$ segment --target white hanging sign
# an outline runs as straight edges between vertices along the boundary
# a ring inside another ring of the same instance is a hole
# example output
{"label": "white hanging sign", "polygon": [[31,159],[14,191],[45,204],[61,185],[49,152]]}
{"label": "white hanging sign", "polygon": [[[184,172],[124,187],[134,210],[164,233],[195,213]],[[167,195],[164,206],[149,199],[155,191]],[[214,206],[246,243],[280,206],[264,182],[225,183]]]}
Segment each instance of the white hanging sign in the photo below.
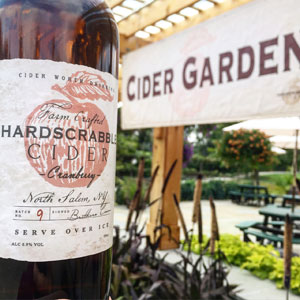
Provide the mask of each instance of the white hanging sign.
{"label": "white hanging sign", "polygon": [[123,58],[123,88],[122,99],[124,103],[122,110],[122,125],[123,129],[200,124],[235,121],[248,119],[298,115],[300,114],[300,0],[256,0],[165,39],[130,53]]}

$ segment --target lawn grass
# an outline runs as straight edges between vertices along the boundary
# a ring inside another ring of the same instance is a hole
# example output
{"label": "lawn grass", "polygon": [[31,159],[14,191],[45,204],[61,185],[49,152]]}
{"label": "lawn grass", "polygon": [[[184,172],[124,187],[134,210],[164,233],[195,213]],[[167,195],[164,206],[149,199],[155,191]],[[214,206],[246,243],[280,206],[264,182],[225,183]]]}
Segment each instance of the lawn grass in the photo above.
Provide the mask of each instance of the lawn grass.
{"label": "lawn grass", "polygon": [[293,181],[293,177],[292,174],[285,173],[287,174],[273,174],[260,176],[260,183],[262,186],[266,186],[268,189],[269,193],[282,195],[287,193],[290,189]]}
{"label": "lawn grass", "polygon": [[[260,185],[268,188],[269,193],[273,194],[282,195],[287,194],[290,189],[293,181],[293,177],[291,173],[284,173],[280,174],[274,174],[260,175],[259,177]],[[244,179],[233,180],[233,182],[235,182],[239,184],[250,184],[250,185],[254,184],[253,179],[251,178],[242,178]],[[297,177],[300,177],[300,173],[299,176]]]}

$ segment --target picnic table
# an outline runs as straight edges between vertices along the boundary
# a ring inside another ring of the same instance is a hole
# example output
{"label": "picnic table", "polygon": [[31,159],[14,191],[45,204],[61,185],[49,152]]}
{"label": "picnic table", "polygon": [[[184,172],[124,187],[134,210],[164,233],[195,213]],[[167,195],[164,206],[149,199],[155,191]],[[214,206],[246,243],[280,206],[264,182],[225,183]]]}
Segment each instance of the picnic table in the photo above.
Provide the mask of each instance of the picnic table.
{"label": "picnic table", "polygon": [[[293,195],[289,194],[287,194],[283,195],[283,197],[282,206],[285,207],[287,203],[288,204],[291,204],[293,200]],[[295,195],[294,198],[295,205],[296,204],[300,204],[300,197],[299,195]]]}
{"label": "picnic table", "polygon": [[[293,213],[291,207],[285,207],[279,206],[272,204],[274,205],[268,205],[260,209],[258,213],[264,217],[262,222],[254,221],[245,221],[235,226],[244,232],[244,241],[250,241],[249,235],[255,236],[257,240],[262,243],[266,240],[273,243],[276,247],[279,244],[282,248],[284,237],[284,227],[285,219],[286,215],[289,215],[292,221],[300,221],[300,209],[295,209]],[[297,227],[298,226],[294,226],[292,244],[300,244],[300,233]]]}
{"label": "picnic table", "polygon": [[268,205],[264,207],[259,210],[259,214],[263,215],[264,217],[264,224],[268,224],[270,217],[273,221],[277,220],[280,221],[284,221],[286,216],[289,215],[292,221],[300,221],[300,209],[295,209],[293,213],[291,207],[285,207],[276,205],[272,204],[274,205]]}
{"label": "picnic table", "polygon": [[273,195],[269,193],[267,188],[268,187],[255,185],[241,184],[242,185],[238,185],[239,190],[237,191],[230,191],[229,194],[233,202],[240,204],[253,204],[260,205],[262,200],[264,204],[264,205],[268,205],[270,203],[274,203],[274,202],[277,197],[277,195]]}

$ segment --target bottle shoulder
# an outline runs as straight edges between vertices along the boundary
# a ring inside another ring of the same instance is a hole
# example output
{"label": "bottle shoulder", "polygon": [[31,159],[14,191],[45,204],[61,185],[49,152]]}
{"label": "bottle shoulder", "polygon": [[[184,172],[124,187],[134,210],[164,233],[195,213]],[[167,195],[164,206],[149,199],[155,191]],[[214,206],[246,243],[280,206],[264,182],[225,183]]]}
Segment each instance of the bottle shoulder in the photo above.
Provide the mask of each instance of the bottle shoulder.
{"label": "bottle shoulder", "polygon": [[38,9],[55,12],[56,11],[75,14],[79,16],[83,16],[91,12],[97,11],[97,12],[107,16],[108,17],[114,19],[113,15],[110,9],[104,0],[75,0],[77,1],[71,0],[0,0],[0,9],[8,9],[13,6],[14,7],[18,6],[21,10],[28,9]]}
{"label": "bottle shoulder", "polygon": [[111,11],[103,0],[0,0],[0,39],[2,42],[0,45],[0,59],[15,58],[40,59],[48,59],[89,66],[112,74],[117,77],[118,64],[119,36],[117,26]]}

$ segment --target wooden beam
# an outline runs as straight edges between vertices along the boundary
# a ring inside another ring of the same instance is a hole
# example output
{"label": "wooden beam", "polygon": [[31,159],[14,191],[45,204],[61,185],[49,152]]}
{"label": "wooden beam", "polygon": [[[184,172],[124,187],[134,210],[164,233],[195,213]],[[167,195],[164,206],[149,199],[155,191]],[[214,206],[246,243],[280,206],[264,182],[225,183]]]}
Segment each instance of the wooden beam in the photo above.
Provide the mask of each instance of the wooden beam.
{"label": "wooden beam", "polygon": [[135,50],[151,43],[151,41],[139,38],[138,38],[134,36],[128,38],[123,35],[120,35],[120,52],[121,56],[131,51]]}
{"label": "wooden beam", "polygon": [[200,0],[184,0],[186,1],[178,0],[156,0],[151,4],[142,9],[137,13],[130,16],[124,20],[120,21],[118,25],[120,34],[127,36],[131,36],[136,32],[162,19],[164,19],[170,15],[178,12],[182,9],[191,5],[192,5]]}
{"label": "wooden beam", "polygon": [[107,5],[111,8],[112,8],[121,4],[124,0],[106,0]]}
{"label": "wooden beam", "polygon": [[202,12],[199,14],[192,17],[187,18],[183,21],[168,28],[155,35],[152,35],[146,40],[150,42],[154,42],[168,37],[176,33],[198,24],[214,17],[216,17],[226,12],[245,4],[254,0],[228,0],[223,3],[218,4],[211,8]]}
{"label": "wooden beam", "polygon": [[[154,201],[160,197],[164,181],[171,166],[175,160],[178,160],[168,182],[165,192],[162,199],[151,206],[149,223],[147,225],[147,231],[153,242],[157,239],[160,233],[162,236],[160,243],[160,249],[163,250],[171,249],[179,247],[179,234],[178,217],[176,211],[176,207],[173,198],[173,194],[176,194],[177,199],[180,199],[180,187],[182,167],[183,147],[183,127],[168,127],[166,128],[154,128],[153,138],[152,173],[159,165],[159,170],[152,189],[150,197],[150,202]],[[155,228],[160,225],[165,225],[167,226],[158,231],[155,236]],[[168,227],[171,231],[171,237],[169,232]],[[161,218],[161,224],[159,219]]]}
{"label": "wooden beam", "polygon": [[228,0],[223,3],[215,5],[214,7],[203,12],[195,16],[187,18],[183,21],[167,29],[163,30],[159,33],[154,35],[151,35],[148,39],[144,39],[138,38],[134,36],[128,37],[122,33],[120,37],[121,45],[121,55],[122,55],[135,50],[153,42],[166,38],[171,35],[210,19],[237,7],[247,3],[254,0]]}

